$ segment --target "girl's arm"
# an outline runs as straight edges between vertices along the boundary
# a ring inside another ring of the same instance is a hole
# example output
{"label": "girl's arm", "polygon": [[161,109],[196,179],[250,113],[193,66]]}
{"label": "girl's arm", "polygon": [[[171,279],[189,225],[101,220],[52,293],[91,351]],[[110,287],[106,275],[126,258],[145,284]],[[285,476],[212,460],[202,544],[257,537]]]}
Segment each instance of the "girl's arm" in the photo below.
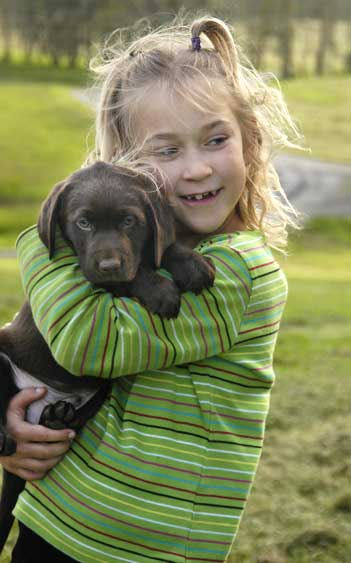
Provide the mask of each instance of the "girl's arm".
{"label": "girl's arm", "polygon": [[25,290],[31,305],[35,321],[57,362],[74,375],[89,375],[106,378],[143,372],[149,369],[160,369],[171,365],[191,362],[215,355],[230,349],[236,341],[241,321],[249,299],[251,288],[251,278],[245,263],[239,255],[225,243],[204,244],[201,252],[211,257],[216,267],[215,286],[197,296],[190,292],[182,296],[180,313],[177,319],[166,320],[150,313],[133,298],[115,298],[109,293],[92,285],[84,278],[73,250],[60,237],[54,259],[50,260],[46,248],[39,238],[36,227],[32,227],[22,234],[17,243],[19,259]]}

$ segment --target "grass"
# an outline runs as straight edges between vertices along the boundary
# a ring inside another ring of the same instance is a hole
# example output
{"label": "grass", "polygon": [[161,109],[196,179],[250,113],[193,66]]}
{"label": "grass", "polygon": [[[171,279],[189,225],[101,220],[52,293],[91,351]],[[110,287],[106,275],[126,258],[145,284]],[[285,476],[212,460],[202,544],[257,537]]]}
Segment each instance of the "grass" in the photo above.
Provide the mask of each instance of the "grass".
{"label": "grass", "polygon": [[[7,106],[7,111],[2,114],[2,133],[0,142],[1,158],[0,198],[2,204],[10,205],[36,202],[40,202],[54,183],[60,180],[74,168],[80,165],[84,156],[86,134],[91,121],[91,115],[88,109],[72,98],[69,87],[55,84],[23,83],[18,87],[11,83],[1,84],[0,107]],[[10,157],[4,159],[6,153]]]}
{"label": "grass", "polygon": [[[351,505],[349,464],[351,449],[348,429],[350,425],[349,402],[351,387],[349,375],[351,327],[351,298],[350,294],[351,270],[350,240],[351,220],[323,219],[313,220],[305,230],[292,238],[289,257],[280,261],[288,277],[290,294],[277,346],[275,363],[277,379],[273,392],[264,451],[258,473],[229,563],[323,563],[348,562],[351,549]],[[9,320],[23,300],[15,260],[8,259],[1,262],[0,292],[1,298],[0,320]],[[1,562],[9,563],[9,549]],[[15,535],[13,531],[10,543],[14,543]]]}
{"label": "grass", "polygon": [[0,296],[1,294],[0,302],[0,326],[11,320],[24,298],[16,259],[12,258],[0,258]]}
{"label": "grass", "polygon": [[296,120],[304,134],[307,147],[311,148],[311,157],[332,162],[351,164],[351,155],[349,142],[351,126],[351,76],[343,75],[333,75],[324,77],[317,77],[299,78],[282,83],[282,89],[286,98],[290,112]]}
{"label": "grass", "polygon": [[38,60],[32,63],[23,62],[23,56],[18,55],[15,59],[9,62],[0,59],[0,82],[10,81],[13,82],[26,82],[53,83],[62,84],[79,87],[85,87],[89,79],[88,72],[84,67],[84,63],[80,68],[73,68],[53,67],[48,60]]}
{"label": "grass", "polygon": [[48,73],[45,69],[43,81],[15,80],[2,80],[0,91],[0,118],[2,123],[0,137],[0,247],[5,248],[13,245],[18,234],[23,228],[36,221],[40,205],[52,187],[81,165],[87,153],[87,136],[92,123],[91,110],[73,98],[71,93],[72,85],[56,83],[56,70],[50,82],[44,80]]}

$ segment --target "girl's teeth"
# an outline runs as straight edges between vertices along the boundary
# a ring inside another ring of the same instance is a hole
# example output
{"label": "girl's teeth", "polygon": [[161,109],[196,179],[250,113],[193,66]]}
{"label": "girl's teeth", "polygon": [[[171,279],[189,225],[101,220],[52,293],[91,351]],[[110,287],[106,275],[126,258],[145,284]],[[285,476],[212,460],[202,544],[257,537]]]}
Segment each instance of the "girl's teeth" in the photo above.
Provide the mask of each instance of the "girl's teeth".
{"label": "girl's teeth", "polygon": [[185,196],[186,199],[191,201],[192,200],[201,200],[204,198],[208,197],[209,195],[214,196],[215,196],[218,190],[213,190],[215,191],[210,191],[202,194],[198,194],[187,196]]}

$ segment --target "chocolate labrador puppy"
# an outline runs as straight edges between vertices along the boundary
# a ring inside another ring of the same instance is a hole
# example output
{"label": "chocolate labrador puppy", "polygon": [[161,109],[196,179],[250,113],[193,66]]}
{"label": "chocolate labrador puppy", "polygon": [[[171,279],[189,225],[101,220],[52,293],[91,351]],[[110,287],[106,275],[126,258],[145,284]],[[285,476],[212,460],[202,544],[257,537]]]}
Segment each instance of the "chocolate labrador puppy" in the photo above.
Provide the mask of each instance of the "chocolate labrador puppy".
{"label": "chocolate labrador puppy", "polygon": [[[58,228],[77,254],[82,271],[92,284],[106,289],[117,296],[128,296],[137,298],[152,312],[167,318],[176,317],[179,310],[181,292],[189,290],[197,293],[213,284],[214,270],[212,263],[190,249],[175,242],[175,224],[171,206],[149,178],[128,169],[98,162],[72,174],[68,179],[56,185],[42,206],[38,224],[39,234],[51,257],[55,254],[55,241]],[[46,397],[30,406],[27,412],[27,421],[53,428],[72,428],[78,430],[98,411],[108,393],[111,384],[92,377],[76,378],[57,364],[34,322],[29,304],[26,302],[12,323],[0,330],[0,456],[8,456],[16,451],[16,443],[6,430],[6,411],[11,397],[24,387],[44,384],[49,388]],[[23,489],[24,481],[4,470],[0,512],[0,551],[5,543],[13,521],[11,513],[19,493]],[[173,281],[156,272],[160,266],[172,273]]]}

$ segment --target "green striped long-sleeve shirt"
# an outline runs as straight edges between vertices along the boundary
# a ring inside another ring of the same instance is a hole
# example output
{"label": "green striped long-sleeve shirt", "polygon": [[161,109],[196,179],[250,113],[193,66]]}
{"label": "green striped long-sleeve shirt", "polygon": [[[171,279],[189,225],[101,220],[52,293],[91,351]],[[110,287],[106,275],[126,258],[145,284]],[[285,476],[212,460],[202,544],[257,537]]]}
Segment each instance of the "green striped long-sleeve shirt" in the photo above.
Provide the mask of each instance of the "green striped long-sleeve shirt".
{"label": "green striped long-sleeve shirt", "polygon": [[287,291],[285,278],[258,231],[237,232],[205,239],[196,249],[211,258],[216,266],[215,286],[196,296],[189,292],[182,296],[180,313],[177,319],[166,320],[151,314],[132,298],[117,298],[85,281],[72,250],[61,240],[54,259],[50,261],[34,227],[19,237],[18,250],[24,285],[37,324],[58,363],[77,376],[91,375],[103,378],[113,378],[112,392],[100,410],[79,434],[64,459],[44,479],[28,484],[14,511],[21,521],[59,549],[79,561],[149,563],[157,561],[182,562],[224,562],[232,545],[256,470],[261,451],[270,392],[274,380],[273,353]]}

